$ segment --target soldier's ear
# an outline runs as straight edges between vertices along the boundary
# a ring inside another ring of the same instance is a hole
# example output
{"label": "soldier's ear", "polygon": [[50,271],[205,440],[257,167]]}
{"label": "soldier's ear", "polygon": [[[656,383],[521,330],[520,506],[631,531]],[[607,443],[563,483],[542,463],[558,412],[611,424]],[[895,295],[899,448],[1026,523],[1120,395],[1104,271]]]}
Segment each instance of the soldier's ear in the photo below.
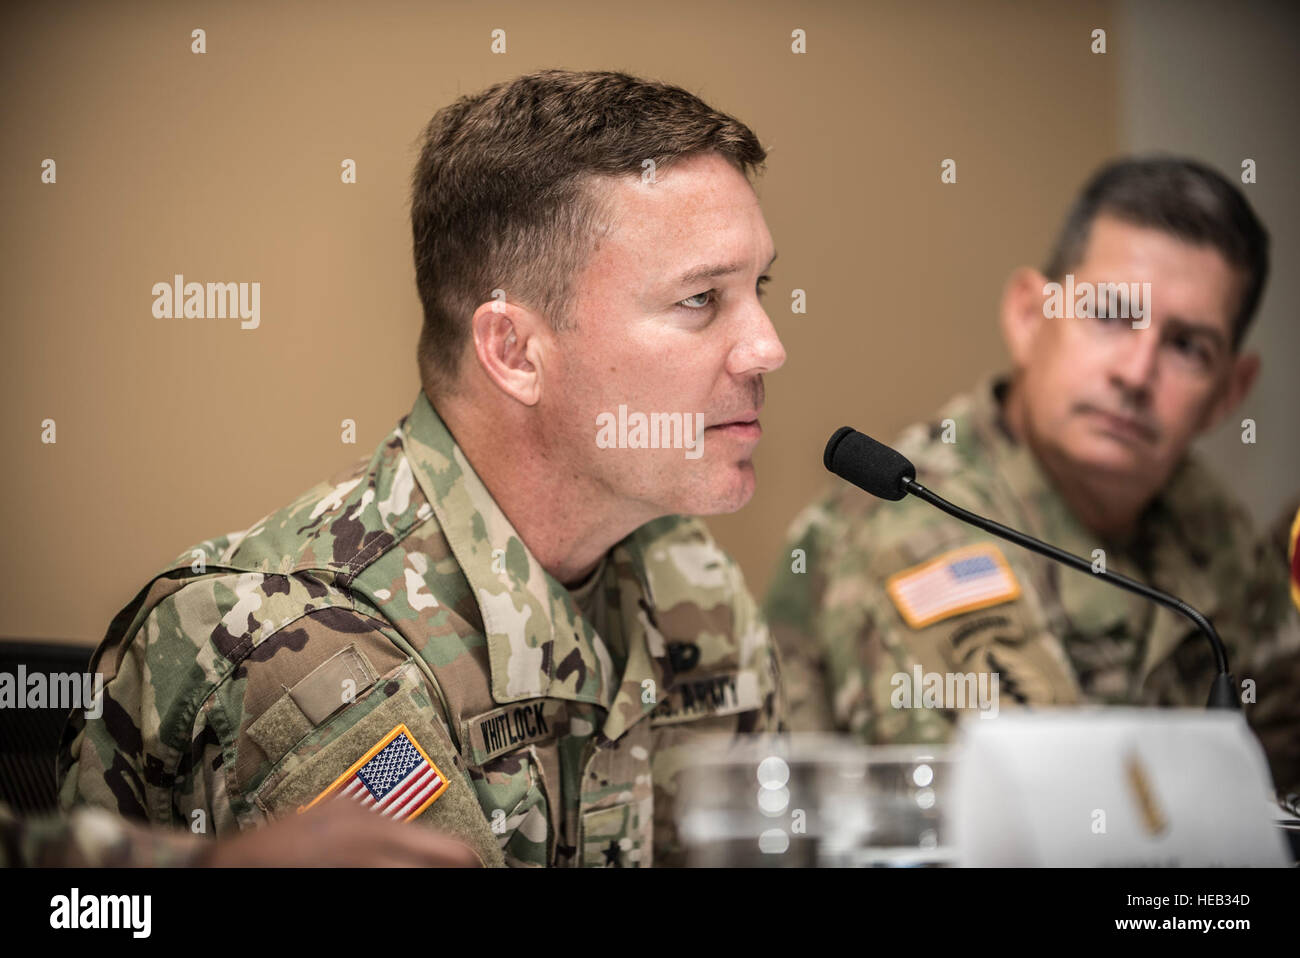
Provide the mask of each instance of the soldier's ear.
{"label": "soldier's ear", "polygon": [[1005,284],[1002,297],[1000,317],[1002,334],[1014,366],[1018,369],[1028,366],[1033,343],[1043,323],[1043,289],[1048,281],[1038,270],[1028,267],[1020,267],[1013,271]]}
{"label": "soldier's ear", "polygon": [[540,399],[542,366],[543,340],[546,334],[546,324],[534,313],[524,307],[501,300],[494,300],[480,305],[471,320],[471,331],[475,354],[479,365],[492,383],[503,392],[525,405],[534,406]]}
{"label": "soldier's ear", "polygon": [[1259,354],[1252,352],[1238,354],[1233,359],[1227,382],[1221,394],[1211,407],[1202,428],[1202,432],[1211,429],[1237,408],[1249,393],[1257,378],[1261,362]]}

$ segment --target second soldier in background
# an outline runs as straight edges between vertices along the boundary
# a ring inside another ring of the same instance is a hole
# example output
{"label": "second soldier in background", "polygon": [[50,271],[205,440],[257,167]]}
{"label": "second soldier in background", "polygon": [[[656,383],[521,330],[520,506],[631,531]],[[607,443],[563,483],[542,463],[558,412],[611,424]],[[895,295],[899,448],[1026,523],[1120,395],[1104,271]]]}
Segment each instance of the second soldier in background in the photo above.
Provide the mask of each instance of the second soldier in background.
{"label": "second soldier in background", "polygon": [[[986,379],[901,435],[895,446],[917,467],[917,479],[951,501],[1187,600],[1211,618],[1226,644],[1252,723],[1265,745],[1279,789],[1300,783],[1300,629],[1288,598],[1285,567],[1258,537],[1243,509],[1188,447],[1237,408],[1254,381],[1260,358],[1241,349],[1268,273],[1268,236],[1240,192],[1219,174],[1191,161],[1155,158],[1116,162],[1098,171],[1076,200],[1044,272],[1024,267],[1011,275],[1002,301],[1001,326],[1014,368]],[[947,741],[958,715],[982,702],[923,702],[916,674],[997,676],[995,707],[1092,703],[1204,706],[1215,668],[1208,644],[1186,619],[1169,610],[962,524],[916,498],[884,503],[837,479],[830,493],[796,517],[765,606],[781,652],[793,728],[848,730],[870,743]],[[1137,297],[1112,296],[1118,283]]]}

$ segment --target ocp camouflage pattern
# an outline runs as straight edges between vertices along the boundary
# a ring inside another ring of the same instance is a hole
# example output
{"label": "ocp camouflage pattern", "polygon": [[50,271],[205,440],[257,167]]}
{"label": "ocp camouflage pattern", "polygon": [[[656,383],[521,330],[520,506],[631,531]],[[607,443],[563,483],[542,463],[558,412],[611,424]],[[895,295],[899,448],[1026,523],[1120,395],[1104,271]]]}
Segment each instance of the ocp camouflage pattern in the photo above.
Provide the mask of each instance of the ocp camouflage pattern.
{"label": "ocp camouflage pattern", "polygon": [[[780,728],[779,666],[768,632],[738,569],[695,518],[667,517],[646,524],[609,550],[602,574],[604,637],[580,613],[571,594],[537,563],[479,479],[424,393],[371,457],[244,530],[201,543],[157,574],[115,618],[91,665],[105,674],[104,713],[95,721],[74,714],[60,746],[61,801],[65,809],[90,802],[131,817],[224,835],[296,812],[326,789],[401,722],[452,784],[415,822],[461,838],[485,864],[643,866],[681,861],[672,815],[678,772],[696,735]],[[684,710],[681,695],[701,682],[724,690]],[[606,642],[627,652],[625,672],[616,675]]]}

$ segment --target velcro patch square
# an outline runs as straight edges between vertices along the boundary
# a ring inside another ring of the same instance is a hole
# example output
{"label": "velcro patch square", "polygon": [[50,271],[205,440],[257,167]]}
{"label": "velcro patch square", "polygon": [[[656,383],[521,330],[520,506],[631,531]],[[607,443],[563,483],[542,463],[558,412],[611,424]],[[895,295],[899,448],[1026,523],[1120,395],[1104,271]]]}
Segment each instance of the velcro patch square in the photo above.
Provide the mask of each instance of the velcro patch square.
{"label": "velcro patch square", "polygon": [[399,724],[370,749],[340,777],[307,805],[298,810],[304,811],[323,801],[337,799],[354,801],[381,814],[399,821],[408,821],[423,813],[446,789],[449,782],[436,767],[404,724]]}
{"label": "velcro patch square", "polygon": [[1018,598],[1021,594],[1019,584],[999,548],[991,542],[952,550],[926,562],[895,574],[887,580],[886,590],[905,621],[913,628],[920,628],[964,612],[985,608]]}

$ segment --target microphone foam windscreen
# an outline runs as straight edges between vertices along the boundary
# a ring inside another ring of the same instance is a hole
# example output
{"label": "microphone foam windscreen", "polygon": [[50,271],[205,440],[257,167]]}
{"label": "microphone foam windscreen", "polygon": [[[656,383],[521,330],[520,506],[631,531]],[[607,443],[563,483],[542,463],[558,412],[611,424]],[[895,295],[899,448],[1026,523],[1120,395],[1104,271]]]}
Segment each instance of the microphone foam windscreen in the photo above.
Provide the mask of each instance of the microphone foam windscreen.
{"label": "microphone foam windscreen", "polygon": [[915,479],[915,468],[911,462],[895,450],[849,427],[840,427],[829,439],[824,454],[824,464],[828,470],[876,496],[888,500],[901,500],[907,494],[902,485],[903,479]]}

